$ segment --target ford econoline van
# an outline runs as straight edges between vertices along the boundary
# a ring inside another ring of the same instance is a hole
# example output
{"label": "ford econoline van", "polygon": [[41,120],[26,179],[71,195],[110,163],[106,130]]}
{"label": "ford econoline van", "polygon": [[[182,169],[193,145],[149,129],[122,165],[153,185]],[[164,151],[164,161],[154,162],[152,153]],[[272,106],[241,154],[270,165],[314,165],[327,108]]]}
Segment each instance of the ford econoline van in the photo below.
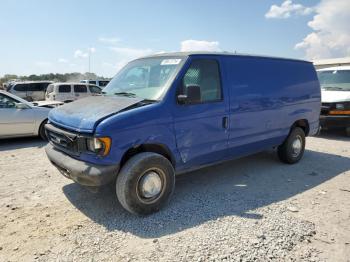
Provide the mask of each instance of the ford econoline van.
{"label": "ford econoline van", "polygon": [[101,88],[95,85],[76,83],[68,83],[65,82],[61,83],[56,83],[50,84],[47,88],[45,98],[48,101],[59,101],[67,103],[70,102],[86,97],[91,96],[95,96],[101,94],[102,91]]}
{"label": "ford econoline van", "polygon": [[350,136],[350,66],[340,66],[334,67],[321,69],[317,71],[321,87],[322,101],[322,105],[320,123],[322,127],[326,129],[331,128],[341,128],[345,130],[347,135]]}
{"label": "ford econoline van", "polygon": [[85,98],[62,106],[51,111],[46,129],[47,135],[50,142],[46,148],[47,155],[52,164],[65,176],[80,184],[88,186],[99,186],[109,183],[115,183],[117,198],[125,209],[136,214],[148,214],[158,210],[168,202],[175,188],[175,175],[224,161],[256,153],[268,149],[276,147],[280,160],[289,164],[297,163],[304,155],[305,138],[318,132],[321,101],[320,88],[316,72],[311,62],[297,60],[222,53],[189,52],[161,54],[138,59],[130,62],[115,76],[104,90],[102,96]]}

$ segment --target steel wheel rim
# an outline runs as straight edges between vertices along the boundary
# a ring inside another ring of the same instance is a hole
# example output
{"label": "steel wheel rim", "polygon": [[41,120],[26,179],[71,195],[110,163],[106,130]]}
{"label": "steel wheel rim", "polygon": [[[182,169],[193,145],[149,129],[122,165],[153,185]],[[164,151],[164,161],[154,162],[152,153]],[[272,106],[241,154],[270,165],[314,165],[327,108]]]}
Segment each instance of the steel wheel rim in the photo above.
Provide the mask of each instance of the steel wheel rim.
{"label": "steel wheel rim", "polygon": [[301,136],[298,135],[292,143],[292,156],[294,157],[298,157],[300,154],[302,150],[302,144],[303,144]]}
{"label": "steel wheel rim", "polygon": [[164,172],[162,170],[155,168],[151,168],[153,169],[146,170],[140,177],[138,181],[137,190],[137,195],[140,200],[145,203],[150,203],[154,202],[159,199],[162,194],[164,190],[164,186],[165,176]]}

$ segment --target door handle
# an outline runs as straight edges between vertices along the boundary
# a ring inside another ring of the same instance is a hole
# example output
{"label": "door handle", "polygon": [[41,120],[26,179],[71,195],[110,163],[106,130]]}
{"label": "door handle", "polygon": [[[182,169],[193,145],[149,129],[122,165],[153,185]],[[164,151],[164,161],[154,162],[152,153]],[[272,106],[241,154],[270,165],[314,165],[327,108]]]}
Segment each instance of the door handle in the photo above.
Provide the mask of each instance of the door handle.
{"label": "door handle", "polygon": [[222,126],[224,129],[228,129],[228,125],[229,123],[228,118],[226,115],[224,118],[223,116],[222,122]]}

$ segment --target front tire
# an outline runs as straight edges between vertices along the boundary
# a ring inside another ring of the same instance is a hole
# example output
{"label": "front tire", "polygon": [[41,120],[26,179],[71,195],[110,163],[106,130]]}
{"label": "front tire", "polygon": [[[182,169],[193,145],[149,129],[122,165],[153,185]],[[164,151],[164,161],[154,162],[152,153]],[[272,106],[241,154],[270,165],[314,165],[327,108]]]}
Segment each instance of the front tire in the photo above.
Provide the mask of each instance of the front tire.
{"label": "front tire", "polygon": [[302,157],[304,153],[305,149],[305,135],[304,130],[298,127],[295,127],[290,133],[286,140],[285,140],[283,144],[278,147],[278,156],[281,161],[288,164],[294,164],[298,162]]}
{"label": "front tire", "polygon": [[42,139],[46,141],[48,140],[46,134],[45,129],[45,125],[47,122],[47,120],[44,120],[41,124],[39,128],[39,135]]}
{"label": "front tire", "polygon": [[175,188],[175,174],[173,166],[168,159],[159,154],[148,152],[144,152],[134,156],[125,163],[117,177],[116,186],[116,192],[118,200],[125,209],[134,214],[141,215],[147,215],[159,211],[169,200]]}

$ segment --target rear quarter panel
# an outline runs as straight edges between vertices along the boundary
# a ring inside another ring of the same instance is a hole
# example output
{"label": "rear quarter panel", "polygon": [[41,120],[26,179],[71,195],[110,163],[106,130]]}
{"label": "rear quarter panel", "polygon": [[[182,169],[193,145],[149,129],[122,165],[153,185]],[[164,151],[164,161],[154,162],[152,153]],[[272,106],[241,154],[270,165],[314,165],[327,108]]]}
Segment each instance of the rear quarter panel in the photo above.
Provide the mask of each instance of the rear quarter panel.
{"label": "rear quarter panel", "polygon": [[[244,148],[236,149],[245,145],[251,151],[258,151],[268,147],[281,144],[288,134],[293,123],[300,119],[306,119],[310,125],[310,134],[313,134],[318,127],[319,116],[320,112],[320,88],[316,73],[312,64],[307,62],[294,60],[243,56],[232,56],[226,58],[224,63],[225,77],[224,81],[230,92],[230,129],[229,148],[233,148],[242,154],[247,153]],[[252,145],[250,148],[246,145]]]}

